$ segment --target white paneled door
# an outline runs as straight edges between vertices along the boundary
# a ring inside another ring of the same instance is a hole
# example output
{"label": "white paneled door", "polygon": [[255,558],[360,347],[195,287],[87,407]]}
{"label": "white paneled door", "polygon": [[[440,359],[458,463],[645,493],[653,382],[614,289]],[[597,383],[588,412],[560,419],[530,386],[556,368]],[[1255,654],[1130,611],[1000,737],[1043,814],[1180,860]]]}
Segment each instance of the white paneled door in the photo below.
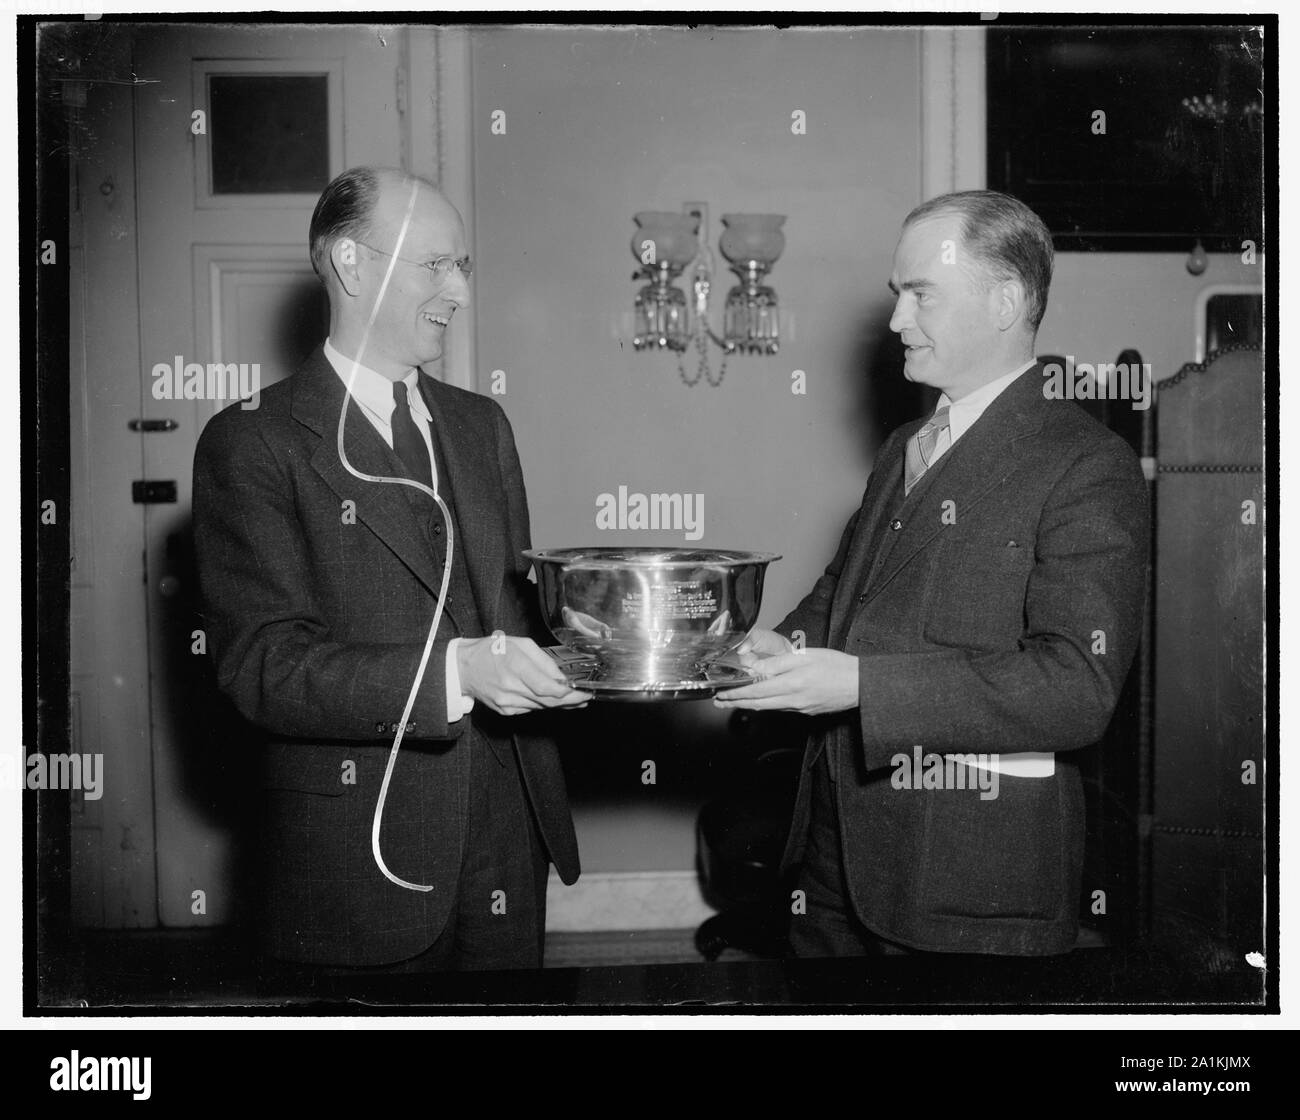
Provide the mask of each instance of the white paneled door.
{"label": "white paneled door", "polygon": [[105,795],[74,821],[74,892],[79,923],[108,926],[205,926],[230,921],[240,910],[242,871],[257,861],[240,836],[252,799],[251,742],[214,702],[194,572],[190,514],[192,455],[204,424],[241,392],[285,378],[326,332],[326,310],[306,252],[309,221],[319,191],[333,174],[355,164],[411,165],[406,109],[411,39],[403,29],[364,27],[220,27],[194,25],[136,27],[126,50],[133,81],[93,90],[86,113],[98,123],[78,167],[83,282],[73,309],[73,395],[75,532],[86,556],[74,594],[74,688],[82,751],[105,753]]}

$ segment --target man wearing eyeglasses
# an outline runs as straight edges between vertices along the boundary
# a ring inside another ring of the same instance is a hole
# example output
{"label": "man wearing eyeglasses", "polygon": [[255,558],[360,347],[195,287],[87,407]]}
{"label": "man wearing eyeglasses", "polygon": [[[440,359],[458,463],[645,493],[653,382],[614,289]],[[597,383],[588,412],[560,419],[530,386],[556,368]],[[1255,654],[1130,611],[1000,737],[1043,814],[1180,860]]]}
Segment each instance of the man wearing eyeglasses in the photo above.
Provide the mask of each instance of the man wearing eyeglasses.
{"label": "man wearing eyeglasses", "polygon": [[[546,711],[585,703],[531,636],[542,633],[522,551],[529,546],[529,522],[522,473],[509,423],[495,400],[445,385],[421,370],[442,354],[445,331],[469,301],[470,264],[461,216],[431,184],[401,172],[357,167],[331,181],[317,204],[310,228],[311,259],[331,302],[329,336],[292,377],[263,391],[258,409],[227,408],[207,426],[196,449],[194,519],[203,597],[220,686],[244,717],[268,733],[261,780],[264,951],[272,958],[345,972],[540,967],[548,867],[553,862],[566,884],[578,876],[578,855],[558,755],[542,724]],[[377,847],[397,884],[379,870],[371,831],[385,770],[414,683],[421,673],[381,817]],[[421,667],[450,551],[450,581],[432,648]],[[426,487],[447,505],[447,519]]]}

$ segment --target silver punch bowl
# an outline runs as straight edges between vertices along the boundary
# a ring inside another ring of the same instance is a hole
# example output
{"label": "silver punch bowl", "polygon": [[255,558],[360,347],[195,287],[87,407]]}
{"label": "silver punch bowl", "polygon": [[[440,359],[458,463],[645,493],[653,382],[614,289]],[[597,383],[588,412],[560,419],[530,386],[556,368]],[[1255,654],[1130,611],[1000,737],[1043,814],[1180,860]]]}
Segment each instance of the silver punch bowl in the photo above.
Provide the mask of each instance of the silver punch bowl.
{"label": "silver punch bowl", "polygon": [[652,692],[707,685],[719,679],[714,663],[739,645],[757,621],[766,566],[781,557],[776,554],[717,549],[634,547],[588,547],[530,550],[523,554],[534,563],[543,615],[555,638],[571,653],[587,659],[591,667],[583,680],[594,688]]}

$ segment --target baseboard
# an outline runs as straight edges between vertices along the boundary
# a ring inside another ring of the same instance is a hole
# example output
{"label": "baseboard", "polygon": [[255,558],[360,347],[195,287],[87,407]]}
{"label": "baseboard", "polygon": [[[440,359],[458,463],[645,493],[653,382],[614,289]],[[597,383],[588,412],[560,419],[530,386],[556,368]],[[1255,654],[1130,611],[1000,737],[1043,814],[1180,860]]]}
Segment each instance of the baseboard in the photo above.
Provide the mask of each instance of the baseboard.
{"label": "baseboard", "polygon": [[693,928],[715,913],[702,896],[698,876],[692,871],[597,872],[584,874],[571,886],[564,885],[552,871],[548,887],[546,930],[553,932],[579,932],[629,930],[659,930]]}

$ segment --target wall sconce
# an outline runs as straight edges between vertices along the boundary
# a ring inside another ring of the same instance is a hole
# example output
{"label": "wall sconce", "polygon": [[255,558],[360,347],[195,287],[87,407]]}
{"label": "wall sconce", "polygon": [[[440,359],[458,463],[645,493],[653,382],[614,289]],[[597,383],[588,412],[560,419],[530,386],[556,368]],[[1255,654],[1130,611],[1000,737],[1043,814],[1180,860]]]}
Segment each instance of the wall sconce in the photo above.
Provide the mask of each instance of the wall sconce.
{"label": "wall sconce", "polygon": [[[784,249],[783,215],[729,214],[721,218],[725,229],[718,246],[741,282],[728,293],[723,313],[723,337],[719,338],[709,326],[708,309],[714,266],[712,251],[699,238],[699,214],[643,211],[634,216],[637,229],[632,240],[632,252],[642,267],[632,278],[650,281],[636,294],[633,348],[675,351],[682,382],[691,387],[703,379],[715,387],[722,383],[730,354],[773,355],[779,350],[778,300],[774,289],[761,283]],[[690,313],[684,292],[672,283],[689,268],[695,311]],[[700,358],[694,378],[687,374],[681,357],[693,342]],[[724,351],[716,379],[708,363],[709,340]]]}

